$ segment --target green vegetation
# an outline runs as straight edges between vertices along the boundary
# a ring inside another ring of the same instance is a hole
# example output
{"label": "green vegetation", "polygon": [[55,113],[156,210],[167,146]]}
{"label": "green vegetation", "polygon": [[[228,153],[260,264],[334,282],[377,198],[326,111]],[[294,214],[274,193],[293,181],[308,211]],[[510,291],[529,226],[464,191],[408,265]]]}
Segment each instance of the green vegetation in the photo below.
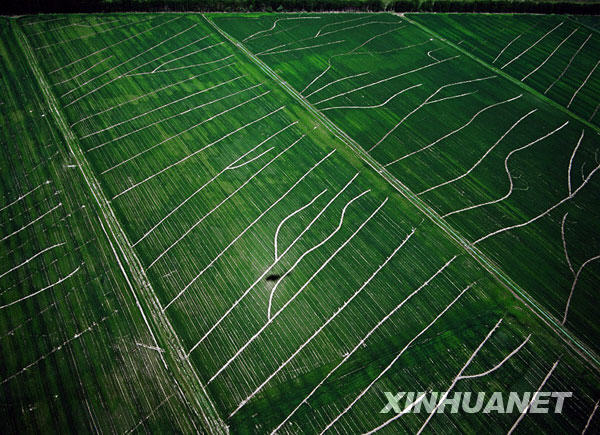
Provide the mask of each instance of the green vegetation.
{"label": "green vegetation", "polygon": [[0,258],[2,291],[0,297],[0,349],[2,356],[0,389],[3,433],[43,432],[51,428],[57,431],[126,431],[130,429],[164,430],[171,428],[189,432],[200,423],[174,381],[172,372],[165,367],[161,353],[151,349],[157,345],[143,318],[103,228],[96,205],[72,155],[59,132],[34,76],[17,41],[14,22],[2,19],[0,44],[2,87],[0,91],[0,108],[3,127],[0,132],[3,154],[0,185],[2,201],[0,212],[2,227]]}
{"label": "green vegetation", "polygon": [[[113,14],[22,17],[3,27],[2,77],[7,83],[0,108],[16,131],[2,131],[7,157],[2,186],[6,205],[16,198],[30,208],[8,205],[3,234],[20,231],[0,246],[9,269],[23,263],[22,272],[0,276],[10,289],[0,295],[0,322],[4,360],[1,387],[4,400],[3,417],[13,431],[48,427],[112,431],[153,430],[264,432],[370,431],[379,427],[414,432],[425,426],[435,432],[508,430],[516,423],[517,414],[408,414],[397,420],[379,412],[385,403],[384,391],[446,391],[460,372],[483,375],[458,381],[457,391],[536,391],[547,376],[546,391],[574,391],[562,414],[527,415],[519,424],[520,431],[582,431],[599,396],[595,295],[600,263],[591,263],[579,278],[566,325],[560,325],[573,278],[563,252],[563,239],[575,268],[597,253],[597,177],[593,177],[597,128],[589,109],[597,82],[568,110],[561,99],[541,98],[538,88],[495,69],[452,35],[433,34],[422,17],[385,14],[276,15]],[[515,157],[514,190],[503,204],[476,208],[476,215],[446,213],[501,197],[509,181],[502,165],[509,152],[569,122],[543,142],[546,152]],[[499,228],[527,220],[564,196],[568,180],[577,197],[517,233],[509,231],[469,245]],[[73,294],[73,330],[55,314],[39,324],[32,316],[65,294]],[[517,120],[535,108],[468,177],[430,194],[416,194],[466,171]],[[489,109],[470,126],[409,159],[389,164],[460,127],[480,109],[510,99]],[[31,265],[23,261],[68,236],[59,259],[39,255]],[[78,392],[55,402],[51,393],[58,388]],[[39,294],[34,292],[76,270],[69,279]],[[111,327],[83,334],[92,321]],[[571,76],[559,88],[564,94],[578,82]],[[459,25],[446,20],[437,32],[450,32]],[[86,378],[67,377],[83,364]],[[38,372],[21,368],[41,358]],[[10,335],[22,319],[22,337]],[[590,180],[579,181],[583,162]],[[582,130],[587,131],[574,154]],[[566,176],[572,160],[573,178]]]}
{"label": "green vegetation", "polygon": [[[560,322],[575,279],[564,253],[561,232],[563,227],[571,267],[575,269],[600,252],[599,241],[588,236],[596,232],[599,208],[589,205],[597,203],[597,179],[589,177],[589,187],[579,188],[597,165],[597,129],[592,117],[597,111],[598,80],[590,80],[577,94],[567,111],[568,102],[594,65],[597,40],[589,40],[564,76],[545,97],[542,93],[561,73],[572,56],[590,35],[590,29],[578,29],[572,22],[554,17],[538,17],[531,31],[533,16],[420,15],[406,17],[371,15],[353,18],[325,17],[321,20],[281,20],[272,32],[263,32],[275,18],[265,14],[243,29],[234,19],[223,16],[222,24],[279,73],[311,103],[359,143],[391,173],[439,213],[445,221],[481,249]],[[592,264],[578,280],[568,313],[569,325],[592,346],[599,344],[596,306],[587,302],[593,297],[598,276],[598,264]],[[528,225],[488,237],[493,232],[537,217],[560,201],[565,203]],[[447,21],[463,23],[460,35],[452,34],[441,25]],[[487,56],[478,57],[475,37],[484,38]],[[497,59],[498,68],[492,60],[521,31],[523,36]],[[561,45],[560,60],[547,57],[571,33],[574,37]],[[528,50],[538,39],[555,27],[557,31]],[[587,129],[576,155],[570,159],[583,131]],[[424,29],[412,23],[412,19],[432,26]],[[505,31],[491,25],[491,21],[504,23]],[[511,77],[529,76],[525,82]],[[518,25],[527,19],[531,26]],[[576,191],[572,199],[562,200]]]}

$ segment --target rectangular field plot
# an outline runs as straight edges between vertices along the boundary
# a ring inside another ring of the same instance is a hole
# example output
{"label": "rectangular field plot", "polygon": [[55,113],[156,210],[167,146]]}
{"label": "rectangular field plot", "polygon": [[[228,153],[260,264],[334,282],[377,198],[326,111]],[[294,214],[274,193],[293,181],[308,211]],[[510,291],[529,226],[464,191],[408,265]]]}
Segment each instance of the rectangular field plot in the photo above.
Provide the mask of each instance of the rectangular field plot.
{"label": "rectangular field plot", "polygon": [[[595,286],[600,276],[598,225],[598,127],[535,95],[527,81],[509,80],[491,66],[493,60],[467,45],[467,39],[443,31],[454,21],[460,34],[481,35],[477,29],[494,29],[486,20],[526,23],[532,26],[549,26],[556,17],[513,16],[413,15],[406,17],[375,14],[348,15],[340,14],[286,17],[266,15],[250,18],[215,17],[216,21],[292,85],[312,105],[352,137],[389,172],[435,210],[445,222],[458,230],[472,246],[480,248],[553,316],[556,322],[568,326],[597,350],[599,331],[596,322]],[[595,64],[597,34],[582,25],[580,32],[593,33],[589,50],[581,51],[581,62]],[[537,52],[525,46],[505,59],[519,58],[510,67],[523,63],[538,64],[524,59]],[[578,95],[586,88],[589,101],[598,102],[598,76],[593,75]],[[430,27],[458,45],[448,43],[411,20],[436,23]],[[500,37],[490,31],[489,38],[496,43]],[[548,60],[540,70],[549,71],[552,64]],[[582,65],[573,67],[573,73],[586,69]],[[534,90],[538,76],[531,76]],[[567,17],[564,26],[574,24]]]}
{"label": "rectangular field plot", "polygon": [[[101,220],[110,223],[113,264],[117,260],[133,284],[117,290],[139,299],[157,337],[154,345],[147,336],[144,348],[172,374],[176,386],[133,429],[142,431],[168,420],[197,425],[199,430],[261,433],[408,431],[507,430],[581,431],[593,417],[599,394],[595,305],[589,303],[599,271],[593,259],[600,247],[586,232],[597,226],[593,212],[596,131],[487,69],[403,18],[386,14],[292,14],[288,15],[112,14],[57,17],[44,23],[28,16],[16,22],[39,69],[32,65],[59,127],[52,132],[65,137],[101,209]],[[385,391],[538,391],[573,391],[562,414],[411,414],[379,413],[386,403]],[[503,284],[481,264],[481,259],[430,214],[430,206],[445,219],[485,252],[532,295],[543,300],[544,310]],[[497,230],[531,218],[565,197],[568,208],[556,206],[518,234]],[[320,114],[324,114],[380,161],[376,165],[362,155]],[[575,288],[566,330],[543,310],[560,317],[571,288]],[[379,163],[424,199],[420,203],[394,184]],[[509,184],[508,201],[459,210],[498,198]],[[440,184],[464,172],[483,155],[478,165],[455,183]],[[520,146],[520,150],[504,173],[503,159]],[[547,134],[546,143],[526,145]],[[168,414],[178,405],[182,414]],[[57,204],[53,198],[41,210]],[[557,234],[550,229],[558,218]]]}

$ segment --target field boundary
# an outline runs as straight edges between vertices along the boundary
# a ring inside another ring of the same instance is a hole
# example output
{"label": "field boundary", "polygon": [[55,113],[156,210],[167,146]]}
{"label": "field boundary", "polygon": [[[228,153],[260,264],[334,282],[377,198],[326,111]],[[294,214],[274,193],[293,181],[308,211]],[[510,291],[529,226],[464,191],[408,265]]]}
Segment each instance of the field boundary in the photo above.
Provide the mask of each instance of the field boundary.
{"label": "field boundary", "polygon": [[493,72],[510,81],[544,102],[548,103],[559,110],[600,134],[600,127],[584,119],[559,103],[527,85],[516,78],[500,69],[493,66],[459,46],[451,42],[426,26],[422,24],[412,20],[404,14],[393,14],[398,16],[405,21],[417,27],[432,36],[436,38]]}
{"label": "field boundary", "polygon": [[[169,320],[161,310],[159,301],[141,263],[126,236],[102,188],[82,150],[77,137],[68,126],[59,104],[48,83],[28,40],[19,23],[14,22],[13,31],[41,90],[45,101],[67,145],[69,151],[73,156],[94,199],[99,210],[100,223],[116,258],[117,263],[131,287],[136,304],[146,325],[155,341],[153,348],[158,350],[166,370],[173,374],[175,383],[180,393],[202,424],[204,431],[211,433],[228,433],[228,428],[219,415],[216,408],[185,353],[182,345]],[[119,258],[123,259],[133,278],[132,283]],[[118,253],[113,246],[113,240],[119,251]]]}
{"label": "field boundary", "polygon": [[[596,371],[600,371],[600,361],[597,355],[577,339],[553,316],[547,312],[524,290],[477,248],[475,247],[440,217],[438,213],[416,195],[363,149],[360,145],[301,95],[266,64],[259,59],[240,42],[223,30],[206,15],[202,14],[205,20],[221,35],[241,51],[257,66],[266,74],[273,79],[290,95],[311,113],[335,136],[345,144],[364,162],[378,173],[396,190],[423,213],[440,228],[458,245],[480,264],[519,300],[525,305],[579,355],[587,361]],[[553,104],[570,113],[567,109],[552,101]]]}

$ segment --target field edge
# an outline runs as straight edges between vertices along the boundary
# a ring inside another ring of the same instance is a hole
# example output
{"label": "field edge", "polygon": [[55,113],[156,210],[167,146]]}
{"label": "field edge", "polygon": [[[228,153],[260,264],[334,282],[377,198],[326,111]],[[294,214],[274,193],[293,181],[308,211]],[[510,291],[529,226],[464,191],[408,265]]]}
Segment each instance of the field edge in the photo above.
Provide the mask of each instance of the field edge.
{"label": "field edge", "polygon": [[[14,20],[11,26],[29,66],[43,94],[43,98],[51,112],[54,121],[68,147],[67,151],[73,156],[96,205],[101,226],[115,255],[116,260],[130,287],[139,310],[162,358],[165,369],[171,373],[182,396],[193,411],[205,431],[211,433],[228,433],[228,427],[220,417],[211,399],[190,362],[185,356],[182,345],[164,312],[141,263],[130,244],[101,186],[82,151],[78,140],[66,122],[56,98],[50,88],[27,38],[18,20]],[[125,261],[128,271],[123,267],[120,257]],[[114,247],[113,242],[117,245],[118,253]]]}

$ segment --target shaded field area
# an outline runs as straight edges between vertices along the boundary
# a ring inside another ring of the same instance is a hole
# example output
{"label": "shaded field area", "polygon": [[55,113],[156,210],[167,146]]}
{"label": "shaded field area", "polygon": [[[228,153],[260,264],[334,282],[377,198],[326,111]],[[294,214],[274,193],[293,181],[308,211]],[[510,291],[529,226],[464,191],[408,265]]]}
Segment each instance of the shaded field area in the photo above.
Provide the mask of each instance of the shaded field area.
{"label": "shaded field area", "polygon": [[156,344],[133,298],[129,284],[118,265],[88,189],[66,145],[60,136],[13,32],[14,22],[2,19],[0,26],[0,74],[2,78],[0,101],[2,160],[0,167],[0,288],[0,403],[1,425],[4,433],[31,433],[48,431],[96,432],[158,431],[176,428],[182,431],[192,431],[200,425],[158,352],[152,349]]}
{"label": "shaded field area", "polygon": [[[577,27],[569,18],[497,15],[421,14],[403,16],[365,14],[355,15],[277,17],[266,15],[248,18],[219,17],[215,19],[300,92],[309,103],[342,128],[390,172],[489,257],[554,316],[597,349],[599,331],[596,322],[596,285],[600,273],[598,227],[598,128],[591,118],[598,100],[598,75],[586,78],[597,62],[599,34],[583,26]],[[509,65],[506,69],[495,68],[493,61],[507,41],[496,35],[519,31],[521,21],[535,26],[518,46],[503,51],[499,65]],[[491,55],[484,57],[467,42],[480,34],[486,28]],[[535,92],[552,79],[557,83],[546,98]],[[588,41],[565,74],[559,75],[584,41]],[[583,37],[582,41],[567,40],[552,57],[548,57],[569,34]],[[450,22],[456,23],[460,37],[445,31]],[[562,31],[561,22],[568,34],[553,36],[551,30]],[[562,96],[576,94],[570,107]],[[578,107],[582,116],[568,112]]]}
{"label": "shaded field area", "polygon": [[[557,128],[549,143],[561,134],[569,149],[541,160],[520,159],[519,184],[532,177],[530,192],[522,183],[515,192],[537,195],[536,201],[519,199],[500,209],[466,221],[460,212],[452,223],[472,241],[529,216],[565,192],[553,186],[557,166],[566,173],[557,184],[566,189],[590,212],[598,189],[593,189],[595,130],[502,77],[492,73],[410,22],[393,15],[279,15],[113,14],[21,18],[12,24],[26,35],[26,48],[42,70],[36,77],[47,103],[59,102],[55,112],[45,116],[59,120],[60,130],[50,123],[47,134],[65,137],[82,167],[89,165],[107,200],[102,216],[91,220],[90,235],[99,237],[104,216],[113,212],[124,234],[107,254],[102,273],[115,268],[114,290],[97,303],[82,301],[89,313],[114,299],[150,295],[157,301],[152,306],[142,303],[138,315],[148,314],[159,341],[135,348],[158,361],[165,355],[164,367],[180,381],[131,429],[143,431],[166,422],[206,429],[205,406],[213,404],[219,419],[233,432],[364,432],[386,430],[453,432],[459,430],[580,431],[591,421],[600,393],[594,351],[582,350],[538,310],[502,284],[414,202],[398,191],[318,118],[273,79],[273,74],[227,38],[229,32],[345,131],[385,164],[421,146],[461,124],[474,108],[510,98],[492,118],[464,136],[420,154],[409,164],[388,169],[417,193],[465,168],[464,162],[479,156],[508,129],[517,133],[505,153]],[[597,342],[591,299],[598,272],[593,261],[580,277],[569,275],[566,258],[577,266],[599,246],[582,232],[595,222],[574,207],[562,221],[569,256],[565,258],[559,225],[557,248],[546,232],[523,232],[539,245],[499,235],[481,241],[487,254],[559,318],[574,279],[577,284],[567,324],[594,350]],[[573,391],[561,414],[388,414],[379,412],[386,403],[385,391],[534,391]],[[514,176],[485,161],[483,174],[455,192],[462,203],[448,193],[424,198],[429,207],[448,212],[495,195],[489,189]],[[148,277],[143,289],[120,283],[119,257],[126,276]],[[139,321],[114,316],[114,329],[127,336]],[[544,263],[544,274],[526,272],[538,266],[525,249],[534,250]],[[77,169],[56,158],[56,173],[77,175]],[[80,182],[70,181],[69,188],[91,202]],[[151,393],[160,386],[158,373],[143,386]],[[194,402],[194,389],[208,392],[208,402]],[[67,407],[86,412],[81,403],[72,400]],[[374,105],[371,112],[342,107]],[[551,293],[538,283],[559,283]],[[157,325],[170,325],[174,338],[165,333]],[[120,406],[120,401],[107,397],[104,405]],[[579,166],[588,161],[582,182]],[[31,303],[44,296],[29,292]],[[178,376],[189,365],[192,376]],[[57,384],[80,385],[71,378]],[[567,171],[571,154],[576,170]],[[19,76],[11,66],[6,76]],[[546,170],[553,176],[539,182]]]}

